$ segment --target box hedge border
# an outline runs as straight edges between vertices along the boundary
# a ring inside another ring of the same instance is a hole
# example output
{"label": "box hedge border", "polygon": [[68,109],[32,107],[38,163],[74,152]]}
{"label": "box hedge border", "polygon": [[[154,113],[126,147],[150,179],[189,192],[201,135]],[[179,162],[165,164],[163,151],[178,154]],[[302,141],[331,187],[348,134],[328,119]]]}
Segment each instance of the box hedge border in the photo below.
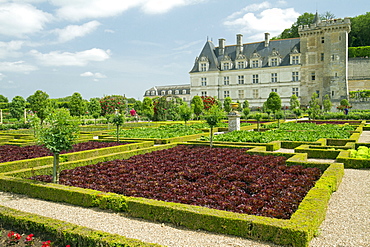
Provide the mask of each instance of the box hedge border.
{"label": "box hedge border", "polygon": [[[344,173],[343,164],[323,164],[304,162],[307,154],[288,154],[291,155],[286,164],[301,164],[305,166],[316,166],[322,169],[327,168],[321,177],[316,183],[315,187],[310,190],[290,220],[282,220],[259,216],[240,214],[201,207],[153,200],[149,199],[128,197],[112,193],[105,193],[93,190],[65,186],[57,184],[49,184],[21,178],[28,176],[36,170],[43,174],[50,173],[51,167],[41,167],[0,174],[0,190],[23,194],[33,197],[60,202],[64,202],[85,207],[97,207],[122,212],[131,217],[137,217],[155,221],[166,222],[196,230],[200,229],[218,233],[234,235],[251,239],[272,242],[277,244],[306,247],[317,232],[319,226],[325,216],[327,206],[331,193],[337,189]],[[132,151],[127,151],[127,157],[141,153],[149,152],[160,149],[172,148],[178,144],[168,144]],[[84,165],[91,162],[85,161],[65,162],[62,169]],[[278,153],[267,152],[265,147],[255,147],[251,152],[258,153],[257,149],[261,150],[260,154],[283,155]],[[98,158],[89,160],[94,163]]]}

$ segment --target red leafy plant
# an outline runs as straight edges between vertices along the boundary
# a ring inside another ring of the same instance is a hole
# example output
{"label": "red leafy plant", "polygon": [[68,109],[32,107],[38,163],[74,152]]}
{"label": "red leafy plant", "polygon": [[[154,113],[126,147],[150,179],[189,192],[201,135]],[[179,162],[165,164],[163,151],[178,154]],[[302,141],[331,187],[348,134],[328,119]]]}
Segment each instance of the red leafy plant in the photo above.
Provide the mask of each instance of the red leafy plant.
{"label": "red leafy plant", "polygon": [[[13,145],[2,145],[0,148],[0,163],[14,161],[18,160],[29,159],[48,156],[54,155],[46,148],[42,146],[36,145],[21,147]],[[72,150],[66,152],[64,151],[60,154],[67,153],[76,152],[95,149],[100,148],[110,147],[119,145],[123,145],[126,143],[112,142],[107,142],[89,141],[81,143],[74,144]]]}
{"label": "red leafy plant", "polygon": [[[70,170],[65,170],[60,173],[60,184],[122,194],[128,196],[140,197],[207,207],[216,209],[283,219],[288,219],[297,208],[299,204],[321,175],[321,171],[316,168],[305,168],[299,165],[287,166],[284,157],[251,155],[246,153],[246,149],[212,148],[201,146],[194,146],[180,145],[173,148],[135,156],[127,160],[115,160],[77,168]],[[47,182],[51,182],[51,176],[45,175],[31,178]]]}

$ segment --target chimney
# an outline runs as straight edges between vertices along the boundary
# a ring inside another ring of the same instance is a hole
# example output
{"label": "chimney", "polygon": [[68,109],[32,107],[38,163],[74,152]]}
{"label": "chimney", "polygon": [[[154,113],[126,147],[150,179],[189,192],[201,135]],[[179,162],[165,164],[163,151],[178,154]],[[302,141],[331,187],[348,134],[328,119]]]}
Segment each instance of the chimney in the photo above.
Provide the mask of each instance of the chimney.
{"label": "chimney", "polygon": [[241,53],[242,53],[242,39],[243,35],[241,34],[237,34],[237,44],[236,51],[237,55]]}
{"label": "chimney", "polygon": [[221,38],[220,40],[219,38],[219,54],[220,56],[224,55],[225,47],[225,39]]}
{"label": "chimney", "polygon": [[271,33],[265,33],[265,47],[268,47],[269,46],[270,34]]}

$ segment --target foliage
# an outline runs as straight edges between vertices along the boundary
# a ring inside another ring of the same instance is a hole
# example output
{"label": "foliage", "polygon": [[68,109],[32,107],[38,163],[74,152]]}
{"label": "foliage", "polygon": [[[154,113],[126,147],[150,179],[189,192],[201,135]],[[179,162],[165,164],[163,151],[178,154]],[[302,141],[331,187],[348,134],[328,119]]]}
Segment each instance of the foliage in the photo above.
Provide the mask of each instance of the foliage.
{"label": "foliage", "polygon": [[330,99],[329,95],[325,94],[327,95],[324,96],[323,105],[324,112],[328,112],[330,111],[333,104],[332,103]]}
{"label": "foliage", "polygon": [[179,120],[180,118],[179,111],[179,107],[182,103],[181,99],[165,95],[167,96],[158,97],[153,100],[154,110],[153,120],[159,121],[172,120]]}
{"label": "foliage", "polygon": [[0,103],[8,103],[8,98],[3,95],[0,95]]}
{"label": "foliage", "polygon": [[77,92],[73,93],[73,94],[69,103],[69,108],[71,116],[81,116],[85,114],[86,110],[86,104],[82,97],[80,93]]}
{"label": "foliage", "polygon": [[225,116],[225,112],[218,107],[219,106],[215,104],[205,113],[204,118],[209,126],[210,126],[210,147],[212,147],[213,143],[213,129]]}
{"label": "foliage", "polygon": [[60,152],[64,150],[70,150],[72,146],[78,137],[79,127],[78,128],[79,121],[77,121],[71,117],[68,110],[63,108],[60,108],[49,114],[45,119],[46,125],[43,126],[36,124],[34,126],[36,134],[36,139],[39,144],[43,145],[54,154],[53,179],[53,183],[58,183],[59,156]]}
{"label": "foliage", "polygon": [[[350,125],[342,125],[346,122],[342,121],[320,121],[314,120],[316,121],[309,121],[301,122],[301,121],[297,123],[293,122],[282,123],[280,126],[280,130],[284,130],[299,131],[303,130],[318,131],[326,131],[326,130],[335,132],[338,131],[352,131],[356,129],[356,126]],[[264,128],[272,129],[278,127],[276,123],[273,123],[269,124],[263,124]]]}
{"label": "foliage", "polygon": [[349,58],[362,57],[370,57],[370,46],[360,46],[358,47],[348,47],[348,56]]}
{"label": "foliage", "polygon": [[124,123],[125,119],[124,115],[120,114],[116,114],[110,119],[112,123],[116,126],[116,141],[119,142],[119,130],[120,126]]}
{"label": "foliage", "polygon": [[218,100],[214,97],[210,96],[201,96],[201,98],[203,102],[204,110],[206,110],[206,111],[210,109],[213,105],[217,105],[219,104]]}
{"label": "foliage", "polygon": [[95,125],[96,123],[96,119],[100,116],[102,108],[101,107],[100,101],[96,98],[91,98],[88,104],[88,110],[90,114],[95,120]]}
{"label": "foliage", "polygon": [[319,116],[320,112],[320,107],[319,103],[318,94],[314,93],[313,94],[310,101],[309,102],[309,110],[308,108],[309,118],[311,119],[315,119]]}
{"label": "foliage", "polygon": [[187,121],[191,119],[193,112],[192,108],[188,106],[188,104],[187,103],[183,103],[179,108],[179,114],[181,118],[185,123],[186,126]]}
{"label": "foliage", "polygon": [[113,95],[109,96],[106,96],[100,99],[101,109],[102,107],[101,115],[104,116],[111,114],[115,114],[117,110],[117,112],[123,114],[125,113],[125,110],[127,106],[126,103],[126,99],[124,96],[118,95]]}
{"label": "foliage", "polygon": [[30,104],[30,108],[37,116],[40,119],[41,125],[45,119],[48,115],[51,110],[51,103],[49,97],[47,93],[40,90],[37,90],[34,94],[28,97],[27,100]]}
{"label": "foliage", "polygon": [[349,93],[349,97],[352,99],[367,98],[369,98],[370,96],[370,90],[360,90],[358,91],[350,91]]}
{"label": "foliage", "polygon": [[297,209],[299,204],[308,191],[315,183],[322,173],[316,168],[304,168],[300,166],[286,166],[284,157],[251,155],[246,153],[244,149],[213,148],[210,156],[208,148],[200,146],[177,146],[171,149],[156,151],[142,155],[136,155],[127,160],[117,160],[86,166],[78,167],[72,170],[66,170],[61,173],[61,183],[66,185],[92,189],[100,191],[117,193],[132,197],[140,197],[208,207],[221,210],[285,219],[289,219],[292,213]]}
{"label": "foliage", "polygon": [[292,94],[292,96],[290,98],[290,109],[295,109],[300,107],[300,102],[298,97],[294,94]]}
{"label": "foliage", "polygon": [[141,113],[149,119],[153,119],[154,112],[154,108],[153,101],[151,98],[145,97],[143,100],[142,108],[142,112]]}
{"label": "foliage", "polygon": [[271,110],[274,114],[281,109],[282,105],[281,99],[279,95],[275,92],[270,92],[269,96],[266,102],[266,104],[267,108]]}
{"label": "foliage", "polygon": [[366,46],[370,46],[370,12],[366,12],[368,13],[351,18],[351,31],[349,34],[349,46],[351,47]]}
{"label": "foliage", "polygon": [[197,117],[199,120],[199,117],[202,113],[204,109],[204,104],[202,98],[199,96],[194,96],[192,100],[191,99],[191,103],[193,108],[194,113]]}
{"label": "foliage", "polygon": [[364,146],[360,146],[356,149],[358,150],[352,149],[350,149],[350,157],[352,158],[369,159],[370,159],[370,149],[368,147]]}
{"label": "foliage", "polygon": [[26,107],[26,101],[23,97],[19,96],[15,96],[12,100],[11,104],[10,102],[9,105],[9,111],[12,117],[16,118],[19,121],[24,115],[24,111]]}
{"label": "foliage", "polygon": [[227,113],[229,113],[231,111],[231,107],[230,104],[232,103],[232,99],[230,97],[226,97],[224,100],[223,107],[224,107],[224,111]]}
{"label": "foliage", "polygon": [[284,39],[290,38],[294,38],[299,37],[298,31],[298,27],[302,25],[309,25],[313,23],[315,16],[314,14],[306,12],[297,18],[296,22],[292,24],[291,28],[285,29],[279,36],[279,38]]}

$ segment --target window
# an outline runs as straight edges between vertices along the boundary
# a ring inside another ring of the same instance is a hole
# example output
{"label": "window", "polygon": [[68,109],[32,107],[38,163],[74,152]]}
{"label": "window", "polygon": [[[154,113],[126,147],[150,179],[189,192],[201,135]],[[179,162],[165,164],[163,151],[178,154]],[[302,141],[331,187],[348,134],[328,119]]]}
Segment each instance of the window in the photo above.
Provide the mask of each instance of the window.
{"label": "window", "polygon": [[317,98],[320,98],[320,91],[318,90],[316,90]]}
{"label": "window", "polygon": [[179,90],[175,90],[175,93],[176,95],[179,94]]}
{"label": "window", "polygon": [[168,90],[168,94],[171,95],[172,94],[172,90]]}
{"label": "window", "polygon": [[228,91],[224,91],[224,98],[229,97],[230,97],[230,92]]}
{"label": "window", "polygon": [[292,64],[295,65],[299,64],[299,56],[297,55],[293,56],[292,57]]}
{"label": "window", "polygon": [[155,95],[155,91],[151,91],[151,95]]}
{"label": "window", "polygon": [[186,94],[186,90],[182,90],[182,94]]}
{"label": "window", "polygon": [[276,58],[271,58],[271,66],[277,66],[278,64],[278,59]]}
{"label": "window", "polygon": [[272,87],[271,92],[276,92],[277,94],[277,88],[273,88]]}
{"label": "window", "polygon": [[237,67],[238,65],[238,69],[244,69],[245,67],[245,62],[243,61],[239,61]]}
{"label": "window", "polygon": [[257,89],[253,89],[252,94],[253,94],[253,98],[255,99],[259,98],[259,90]]}
{"label": "window", "polygon": [[239,75],[238,78],[238,84],[244,84],[244,75]]}
{"label": "window", "polygon": [[203,77],[201,79],[201,86],[207,86],[207,78]]}
{"label": "window", "polygon": [[312,72],[311,75],[311,80],[315,80],[316,79],[315,72]]}
{"label": "window", "polygon": [[163,89],[161,92],[161,95],[165,95],[165,91]]}
{"label": "window", "polygon": [[230,68],[230,63],[226,62],[228,63],[224,63],[223,66],[223,70],[229,70]]}
{"label": "window", "polygon": [[277,82],[277,73],[271,73],[271,82],[273,83]]}
{"label": "window", "polygon": [[258,60],[252,60],[252,68],[258,68],[259,66]]}
{"label": "window", "polygon": [[321,53],[321,61],[324,61],[324,53]]}
{"label": "window", "polygon": [[321,37],[321,43],[324,43],[325,41],[324,37]]}
{"label": "window", "polygon": [[294,82],[299,81],[299,72],[292,72],[292,81]]}
{"label": "window", "polygon": [[207,92],[206,91],[202,91],[201,94],[201,96],[207,96]]}
{"label": "window", "polygon": [[259,83],[258,75],[253,75],[252,83],[256,83],[254,84]]}
{"label": "window", "polygon": [[200,66],[200,71],[207,71],[207,64],[205,63],[201,63]]}
{"label": "window", "polygon": [[146,91],[146,95],[150,95],[150,91]]}
{"label": "window", "polygon": [[239,99],[244,99],[244,90],[238,90],[238,95]]}
{"label": "window", "polygon": [[299,94],[298,88],[292,88],[292,94],[297,96],[298,98]]}
{"label": "window", "polygon": [[224,85],[229,85],[229,76],[225,76],[224,79]]}
{"label": "window", "polygon": [[333,96],[331,97],[334,97],[335,92],[333,90],[331,95]]}

